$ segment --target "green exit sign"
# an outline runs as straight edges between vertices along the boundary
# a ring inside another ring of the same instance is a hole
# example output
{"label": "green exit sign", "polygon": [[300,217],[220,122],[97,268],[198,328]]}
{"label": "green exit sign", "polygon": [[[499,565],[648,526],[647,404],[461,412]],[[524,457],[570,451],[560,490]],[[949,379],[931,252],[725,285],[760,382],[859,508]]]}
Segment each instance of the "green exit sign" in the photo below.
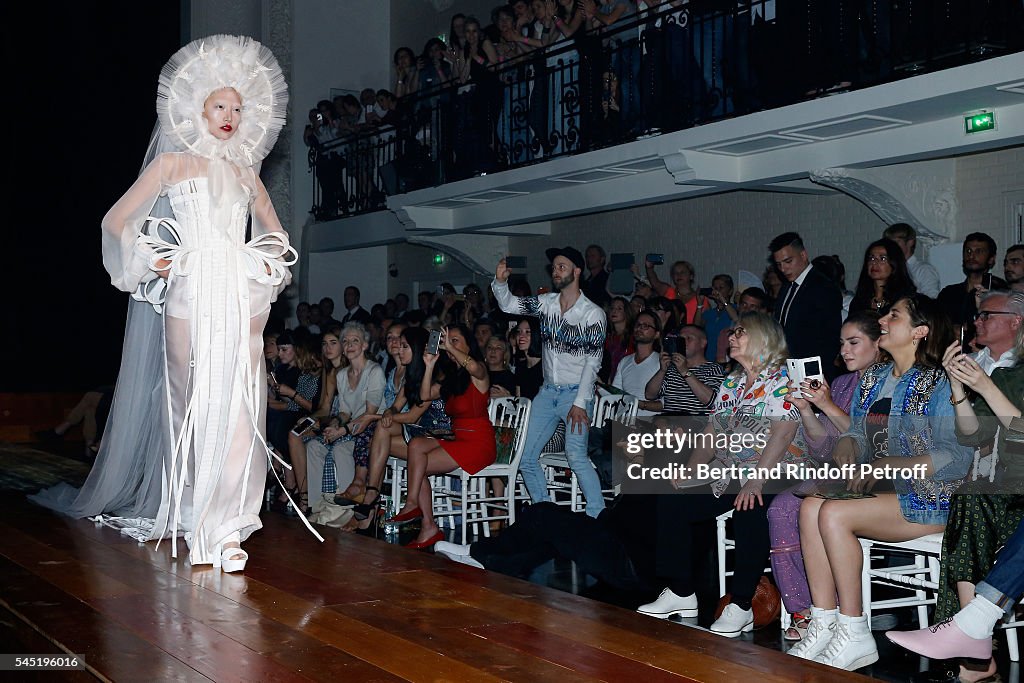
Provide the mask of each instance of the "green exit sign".
{"label": "green exit sign", "polygon": [[965,132],[968,134],[992,130],[995,128],[995,118],[993,112],[983,112],[970,115],[964,117],[965,127]]}

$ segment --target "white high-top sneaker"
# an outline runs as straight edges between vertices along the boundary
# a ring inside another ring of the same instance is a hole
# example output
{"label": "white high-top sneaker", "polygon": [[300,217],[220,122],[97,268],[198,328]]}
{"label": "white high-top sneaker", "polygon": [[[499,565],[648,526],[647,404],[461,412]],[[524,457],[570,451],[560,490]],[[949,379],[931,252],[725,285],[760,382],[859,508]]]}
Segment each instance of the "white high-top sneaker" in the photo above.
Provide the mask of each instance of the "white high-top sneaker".
{"label": "white high-top sneaker", "polygon": [[877,646],[871,633],[867,616],[851,617],[839,613],[832,639],[822,653],[815,657],[814,661],[845,670],[852,671],[871,664],[878,660]]}
{"label": "white high-top sneaker", "polygon": [[811,606],[811,619],[804,637],[788,650],[788,654],[806,659],[811,660],[824,651],[832,637],[837,619],[837,609],[826,610]]}

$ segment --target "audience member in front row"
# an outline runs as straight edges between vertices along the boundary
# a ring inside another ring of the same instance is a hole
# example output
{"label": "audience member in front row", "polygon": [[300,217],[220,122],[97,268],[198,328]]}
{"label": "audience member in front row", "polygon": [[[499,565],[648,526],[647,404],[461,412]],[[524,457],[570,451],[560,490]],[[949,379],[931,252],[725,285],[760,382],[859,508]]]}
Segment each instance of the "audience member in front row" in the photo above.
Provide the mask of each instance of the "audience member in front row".
{"label": "audience member in front row", "polygon": [[[1024,538],[1021,531],[1024,518],[1024,422],[1020,419],[1024,406],[1024,365],[998,369],[990,377],[954,342],[946,352],[944,363],[950,378],[956,413],[957,436],[961,443],[975,446],[991,442],[998,432],[999,473],[995,482],[980,480],[963,485],[952,500],[948,522],[943,538],[941,569],[935,615],[936,626],[921,632],[887,634],[891,640],[916,652],[943,659],[956,655],[988,660],[985,670],[967,670],[961,664],[960,681],[988,680],[996,675],[996,665],[991,656],[992,625],[1003,616],[1001,608],[1020,596],[1024,586],[1004,582],[1009,575],[1018,580],[1024,573],[1014,549]],[[980,396],[973,404],[966,402],[965,387],[973,389]],[[1017,358],[1024,362],[1024,337],[1018,335]],[[977,622],[982,615],[988,617],[982,625]],[[957,647],[971,647],[977,649],[961,650]]]}
{"label": "audience member in front row", "polygon": [[[348,362],[347,367],[338,371],[337,384],[339,406],[336,433],[343,441],[324,456],[323,473],[322,492],[335,499],[335,503],[346,504],[359,503],[363,500],[368,472],[369,444],[383,400],[386,378],[380,365],[368,359],[369,335],[365,327],[357,322],[348,322],[342,327],[341,336],[342,353]],[[343,458],[352,458],[354,465],[354,476],[344,489],[336,478],[338,472],[337,463],[348,464]],[[311,468],[314,462],[314,457],[307,450],[307,458]],[[321,492],[313,491],[313,497]]]}
{"label": "audience member in front row", "polygon": [[[808,456],[818,463],[831,462],[832,451],[838,438],[850,428],[850,404],[864,371],[880,361],[884,354],[879,348],[880,329],[878,313],[863,311],[849,316],[841,330],[840,354],[849,373],[837,377],[832,384],[821,382],[815,387],[808,379],[798,388],[804,398],[796,398],[796,392],[790,394],[792,403],[799,409]],[[786,640],[802,639],[810,620],[811,597],[800,546],[799,515],[802,500],[792,489],[776,496],[767,512],[771,541],[771,558],[772,574],[779,589],[785,609],[792,615],[792,624],[784,635]]]}
{"label": "audience member in front row", "polygon": [[[975,593],[975,584],[991,570],[998,550],[1016,530],[1024,518],[1024,433],[1024,424],[1019,420],[1024,406],[1024,364],[1024,334],[1019,329],[1014,352],[1018,365],[996,369],[991,376],[955,342],[947,349],[943,362],[951,383],[951,399],[955,407],[957,437],[961,444],[975,447],[976,459],[981,447],[991,446],[996,438],[989,477],[980,477],[961,486],[951,501],[947,525],[942,542],[942,558],[934,621],[940,623],[952,617],[959,609],[968,605]],[[990,657],[984,670],[960,668],[960,681],[974,681],[994,676],[997,667]],[[978,397],[973,404],[967,401],[969,387]]]}
{"label": "audience member in front row", "polygon": [[[721,368],[717,363],[705,361],[706,336],[701,328],[691,325],[684,325],[677,336],[667,335],[659,356],[659,369],[648,381],[645,392],[645,398],[657,402],[661,412],[679,415],[707,415],[716,393],[724,378]],[[664,344],[676,343],[677,349],[666,349]]]}
{"label": "audience member in front row", "polygon": [[1003,290],[995,290],[984,293],[980,298],[979,310],[974,319],[975,345],[981,349],[970,356],[978,363],[987,375],[991,375],[995,368],[1013,366],[1017,361],[1017,350],[1014,346],[1024,322],[1024,298],[1021,294]]}
{"label": "audience member in front row", "polygon": [[1004,261],[1004,274],[1008,287],[1017,291],[1024,291],[1024,244],[1017,244],[1008,248]]}
{"label": "audience member in front row", "polygon": [[[302,512],[307,511],[310,490],[318,499],[322,490],[323,464],[327,454],[334,446],[340,437],[335,426],[340,405],[337,393],[337,376],[344,362],[339,333],[327,330],[322,336],[321,346],[320,395],[319,403],[312,416],[318,419],[318,427],[299,434],[288,432],[288,451],[290,455],[296,484],[297,502]],[[307,465],[307,455],[311,449],[314,453],[315,466],[311,469]]]}
{"label": "audience member in front row", "polygon": [[529,316],[521,319],[512,332],[514,352],[514,374],[516,382],[516,396],[533,400],[539,392],[544,383],[542,356],[542,340],[537,317]]}
{"label": "audience member in front row", "polygon": [[827,379],[832,380],[839,372],[832,362],[837,357],[841,324],[842,296],[838,286],[812,266],[803,242],[796,232],[788,232],[775,237],[769,246],[773,261],[786,281],[775,303],[773,315],[786,331],[786,342],[792,358],[820,356],[824,373]]}
{"label": "audience member in front row", "polygon": [[510,273],[503,258],[498,264],[492,288],[501,309],[511,314],[536,316],[540,318],[543,347],[543,371],[545,383],[534,400],[520,469],[533,503],[539,503],[549,499],[546,479],[539,462],[539,456],[544,446],[555,432],[559,421],[564,419],[567,429],[565,451],[568,462],[576,476],[586,501],[587,514],[595,518],[605,506],[599,478],[587,454],[588,431],[593,408],[594,384],[600,366],[606,330],[605,312],[586,298],[579,289],[579,278],[585,264],[581,253],[572,247],[547,249],[546,254],[552,264],[552,293],[529,297],[515,297],[509,292],[507,282]]}
{"label": "audience member in front row", "polygon": [[422,381],[425,372],[424,351],[429,335],[425,329],[417,327],[405,327],[399,334],[398,340],[389,345],[395,365],[389,371],[385,391],[386,403],[390,393],[394,392],[394,399],[380,415],[371,441],[366,493],[361,504],[354,507],[354,520],[345,530],[365,529],[375,522],[380,500],[380,491],[389,455],[404,460],[407,456],[407,446],[414,437],[451,433],[450,419],[445,412],[445,404],[440,395],[440,382],[434,382],[428,395],[421,395]]}
{"label": "audience member in front row", "polygon": [[[957,443],[953,427],[949,382],[941,366],[942,354],[953,338],[948,318],[935,301],[920,294],[898,300],[881,322],[880,347],[892,356],[893,362],[874,366],[865,371],[851,406],[851,426],[832,452],[836,465],[871,462],[876,468],[924,466],[925,477],[895,479],[895,493],[880,492],[874,497],[852,500],[825,500],[815,497],[805,497],[800,514],[800,540],[812,598],[811,619],[806,635],[788,653],[850,671],[878,661],[877,648],[863,609],[861,588],[863,556],[858,536],[887,541],[904,541],[943,531],[947,518],[950,498],[965,477],[971,461],[970,451]],[[856,477],[849,484],[855,492],[873,488],[877,479]]]}
{"label": "audience member in front row", "polygon": [[364,324],[370,319],[370,313],[360,306],[361,293],[358,287],[349,285],[344,291],[344,301],[346,309],[346,313],[341,320],[342,325],[350,322],[354,322]]}
{"label": "audience member in front row", "polygon": [[[999,552],[993,568],[976,587],[974,596],[962,609],[949,619],[935,626],[911,632],[887,632],[887,637],[897,644],[923,656],[935,659],[947,659],[955,657],[992,660],[992,636],[995,625],[1001,620],[1012,616],[1016,602],[1024,592],[1024,524],[1019,524],[1013,534]],[[997,680],[994,667],[990,667],[992,673],[983,680]],[[960,680],[968,680],[961,675]]]}
{"label": "audience member in front row", "polygon": [[[782,327],[765,314],[744,314],[730,337],[730,352],[740,368],[727,378],[717,394],[702,444],[691,453],[688,465],[693,468],[716,459],[722,464],[743,467],[771,468],[782,463],[796,463],[804,458],[804,445],[798,431],[799,412],[788,400],[787,352]],[[761,492],[765,481],[753,478],[743,482],[715,482],[704,494],[659,495],[656,518],[656,574],[668,583],[656,601],[639,607],[638,612],[663,619],[675,614],[697,616],[698,606],[692,574],[693,527],[696,523],[711,521],[732,508],[735,533],[735,571],[730,591],[732,598],[710,630],[730,638],[753,629],[752,598],[770,554],[766,508],[773,496]],[[743,438],[737,449],[714,449],[715,434],[728,434],[730,440]]]}
{"label": "audience member in front row", "polygon": [[[454,438],[441,441],[429,436],[416,437],[408,444],[408,496],[401,511],[388,521],[399,524],[422,518],[420,534],[406,547],[422,549],[430,547],[445,538],[433,519],[433,501],[429,475],[447,473],[460,468],[473,475],[495,462],[496,446],[494,429],[488,416],[489,380],[485,364],[471,355],[471,338],[466,327],[455,325],[441,332],[441,348],[451,362],[445,366],[439,393],[446,403],[446,411],[451,418]],[[439,354],[425,353],[423,358],[426,368],[421,385],[421,395],[431,392]]]}
{"label": "audience member in front row", "polygon": [[920,259],[916,256],[916,232],[913,227],[905,223],[897,223],[890,226],[884,231],[883,236],[895,242],[899,247],[904,255],[908,271],[913,282],[919,292],[933,298],[938,295],[940,288],[940,277],[938,271],[929,263]]}
{"label": "audience member in front row", "polygon": [[950,285],[941,290],[937,299],[942,308],[952,319],[954,326],[963,326],[965,343],[973,340],[974,335],[970,325],[977,310],[976,294],[978,290],[1006,289],[1006,282],[990,273],[996,261],[997,248],[995,241],[986,233],[976,232],[967,235],[964,242],[962,268],[966,277],[963,282]]}
{"label": "audience member in front row", "polygon": [[864,258],[855,293],[849,307],[849,314],[870,310],[884,316],[895,301],[914,294],[916,289],[907,269],[903,253],[895,242],[885,237],[870,244],[865,251]]}

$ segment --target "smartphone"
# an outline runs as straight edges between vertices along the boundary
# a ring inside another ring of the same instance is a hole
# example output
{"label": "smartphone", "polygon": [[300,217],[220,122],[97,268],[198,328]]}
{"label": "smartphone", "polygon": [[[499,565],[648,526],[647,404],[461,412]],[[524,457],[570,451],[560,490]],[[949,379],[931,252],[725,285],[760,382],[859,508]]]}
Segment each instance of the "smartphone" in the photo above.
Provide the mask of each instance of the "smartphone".
{"label": "smartphone", "polygon": [[679,337],[670,335],[663,338],[662,345],[662,350],[669,355],[671,355],[678,352],[678,345]]}
{"label": "smartphone", "polygon": [[512,269],[521,270],[526,269],[526,256],[506,256],[505,260],[507,268]]}
{"label": "smartphone", "polygon": [[646,260],[651,263],[656,265],[664,263],[664,255],[657,253],[650,253],[646,255]]}
{"label": "smartphone", "polygon": [[437,355],[439,352],[439,347],[441,334],[440,330],[432,330],[425,348],[426,352],[433,355]]}
{"label": "smartphone", "polygon": [[794,395],[795,398],[805,398],[800,388],[801,384],[806,380],[816,380],[822,383],[825,379],[822,370],[821,358],[818,356],[799,359],[787,359],[787,367],[789,376],[795,388]]}
{"label": "smartphone", "polygon": [[706,297],[712,297],[714,293],[713,289],[709,287],[699,288],[699,295]]}
{"label": "smartphone", "polygon": [[317,421],[314,417],[308,416],[298,421],[291,431],[291,433],[297,436],[301,436],[308,431],[317,425]]}

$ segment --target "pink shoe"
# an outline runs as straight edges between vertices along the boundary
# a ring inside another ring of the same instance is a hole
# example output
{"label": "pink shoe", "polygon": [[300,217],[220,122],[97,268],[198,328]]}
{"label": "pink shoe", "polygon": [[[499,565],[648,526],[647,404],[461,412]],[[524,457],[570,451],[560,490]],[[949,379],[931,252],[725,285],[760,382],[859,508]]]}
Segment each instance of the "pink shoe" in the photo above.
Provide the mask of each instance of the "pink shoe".
{"label": "pink shoe", "polygon": [[885,634],[892,642],[920,655],[933,659],[948,659],[958,657],[964,657],[988,660],[992,655],[992,638],[976,639],[965,634],[951,618],[934,626],[910,632],[889,631]]}

